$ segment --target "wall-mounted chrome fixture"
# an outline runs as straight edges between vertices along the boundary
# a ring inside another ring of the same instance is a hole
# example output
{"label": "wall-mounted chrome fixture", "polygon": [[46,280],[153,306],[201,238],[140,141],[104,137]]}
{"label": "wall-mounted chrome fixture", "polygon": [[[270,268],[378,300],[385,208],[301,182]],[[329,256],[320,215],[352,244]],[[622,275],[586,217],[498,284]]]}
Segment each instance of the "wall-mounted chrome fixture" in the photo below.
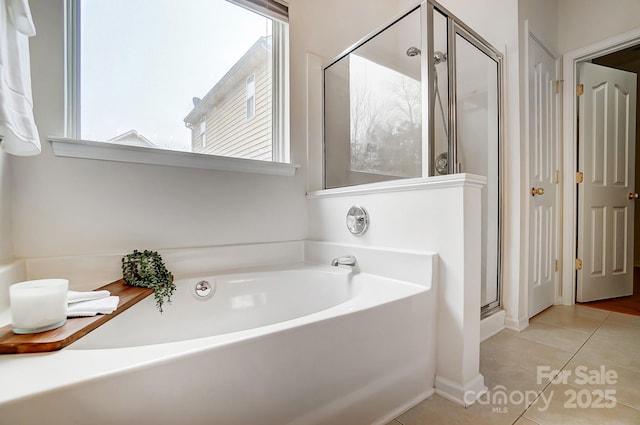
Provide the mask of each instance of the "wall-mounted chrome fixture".
{"label": "wall-mounted chrome fixture", "polygon": [[421,54],[421,50],[419,48],[412,46],[413,47],[409,47],[406,52],[407,56],[412,57],[413,57],[417,56]]}
{"label": "wall-mounted chrome fixture", "polygon": [[338,257],[334,258],[331,262],[332,266],[336,267],[340,265],[344,265],[348,266],[355,267],[357,263],[355,256],[351,255],[345,255],[347,256]]}
{"label": "wall-mounted chrome fixture", "polygon": [[361,235],[367,230],[369,222],[369,217],[367,211],[363,207],[357,206],[352,206],[349,210],[346,217],[346,221],[347,227],[350,232],[355,235]]}

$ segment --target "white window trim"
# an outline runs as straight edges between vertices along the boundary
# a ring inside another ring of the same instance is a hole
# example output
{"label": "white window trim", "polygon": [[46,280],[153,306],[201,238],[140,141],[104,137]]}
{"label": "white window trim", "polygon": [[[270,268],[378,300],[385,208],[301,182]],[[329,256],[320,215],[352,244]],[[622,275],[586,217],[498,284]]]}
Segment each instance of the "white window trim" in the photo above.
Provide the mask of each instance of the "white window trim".
{"label": "white window trim", "polygon": [[[288,45],[288,26],[281,23],[286,21],[275,18],[272,41],[274,51],[273,76],[272,155],[272,161],[264,161],[149,148],[140,148],[144,151],[137,151],[137,147],[81,140],[79,115],[80,105],[80,95],[77,83],[80,73],[79,41],[80,13],[79,0],[65,0],[65,98],[65,138],[50,138],[56,156],[60,156],[157,165],[164,165],[266,174],[285,175],[294,175],[296,170],[301,165],[290,163],[289,69],[289,51],[284,47]],[[241,5],[243,1],[233,1]],[[70,20],[75,24],[70,26]]]}
{"label": "white window trim", "polygon": [[50,138],[55,156],[64,157],[143,164],[205,169],[282,176],[294,176],[300,165],[296,164],[209,155],[189,152],[173,151],[144,147],[121,145],[109,143],[62,138]]}

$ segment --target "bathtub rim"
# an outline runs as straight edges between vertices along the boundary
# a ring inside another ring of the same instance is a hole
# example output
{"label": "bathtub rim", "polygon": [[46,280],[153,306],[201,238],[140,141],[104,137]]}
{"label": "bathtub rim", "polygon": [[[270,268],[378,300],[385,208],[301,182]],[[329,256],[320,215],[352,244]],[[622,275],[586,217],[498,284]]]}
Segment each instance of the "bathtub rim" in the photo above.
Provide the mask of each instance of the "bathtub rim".
{"label": "bathtub rim", "polygon": [[[7,378],[8,385],[0,387],[0,405],[16,402],[30,397],[95,380],[114,374],[125,373],[130,370],[150,367],[168,362],[177,357],[185,356],[235,343],[239,343],[255,338],[263,338],[277,332],[285,332],[290,329],[337,318],[346,315],[382,307],[386,304],[400,302],[414,296],[431,292],[433,286],[410,282],[379,275],[386,280],[396,281],[411,289],[407,294],[380,302],[370,291],[363,291],[355,297],[333,307],[301,317],[256,328],[226,334],[166,343],[120,348],[86,349],[73,350],[73,344],[63,350],[44,354],[22,354],[0,355],[0,374]],[[282,265],[242,268],[242,271],[287,268]],[[422,253],[423,261],[433,261],[434,254]],[[294,265],[319,266],[314,262],[294,263]],[[201,273],[190,276],[180,276],[179,280],[196,277]],[[47,382],[38,381],[38,377],[47,376]],[[226,271],[215,275],[223,275],[236,274]],[[435,295],[432,295],[432,305],[435,305]],[[367,302],[358,306],[363,299]],[[362,273],[363,276],[372,273]]]}

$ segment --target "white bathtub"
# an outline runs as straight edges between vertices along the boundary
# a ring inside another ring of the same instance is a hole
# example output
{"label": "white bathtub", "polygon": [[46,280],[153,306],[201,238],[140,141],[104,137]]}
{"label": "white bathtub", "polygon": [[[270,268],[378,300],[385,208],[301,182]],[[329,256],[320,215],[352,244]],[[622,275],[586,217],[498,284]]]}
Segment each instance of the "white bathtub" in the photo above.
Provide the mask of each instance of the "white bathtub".
{"label": "white bathtub", "polygon": [[[160,316],[151,296],[62,351],[41,355],[0,355],[0,423],[95,424],[303,424],[382,424],[433,393],[435,369],[435,300],[430,275],[415,283],[367,273],[361,261],[361,268],[299,265],[223,275],[179,279],[173,302]],[[195,283],[203,279],[217,284],[213,297],[199,300],[194,294]],[[423,271],[431,271],[433,258],[425,254]]]}

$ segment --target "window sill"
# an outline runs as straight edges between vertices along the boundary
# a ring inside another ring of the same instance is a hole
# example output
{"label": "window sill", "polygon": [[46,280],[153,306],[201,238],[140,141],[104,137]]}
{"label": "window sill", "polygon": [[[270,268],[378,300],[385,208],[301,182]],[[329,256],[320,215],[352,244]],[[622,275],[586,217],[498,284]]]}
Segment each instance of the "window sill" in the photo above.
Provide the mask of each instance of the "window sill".
{"label": "window sill", "polygon": [[285,176],[294,176],[296,171],[300,166],[296,164],[273,162],[202,154],[123,145],[112,144],[101,142],[78,140],[63,138],[49,138],[56,156],[110,161],[194,168],[261,174]]}

